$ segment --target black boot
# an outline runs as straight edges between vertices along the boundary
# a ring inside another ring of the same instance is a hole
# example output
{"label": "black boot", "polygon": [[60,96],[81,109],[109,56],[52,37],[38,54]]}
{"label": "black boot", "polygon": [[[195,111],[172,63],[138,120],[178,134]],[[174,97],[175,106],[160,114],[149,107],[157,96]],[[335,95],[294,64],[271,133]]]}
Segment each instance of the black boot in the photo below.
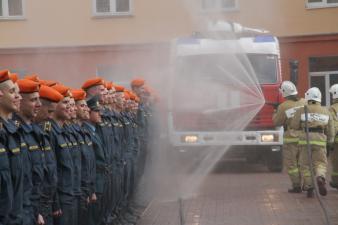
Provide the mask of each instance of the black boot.
{"label": "black boot", "polygon": [[319,190],[320,195],[325,196],[327,195],[327,190],[325,184],[326,186],[326,182],[324,177],[318,176],[317,179],[317,183]]}
{"label": "black boot", "polygon": [[290,189],[288,189],[289,194],[290,193],[302,193],[302,191],[301,187],[294,187]]}
{"label": "black boot", "polygon": [[307,197],[309,198],[313,198],[314,196],[314,189],[313,188],[309,188],[308,190],[307,188]]}

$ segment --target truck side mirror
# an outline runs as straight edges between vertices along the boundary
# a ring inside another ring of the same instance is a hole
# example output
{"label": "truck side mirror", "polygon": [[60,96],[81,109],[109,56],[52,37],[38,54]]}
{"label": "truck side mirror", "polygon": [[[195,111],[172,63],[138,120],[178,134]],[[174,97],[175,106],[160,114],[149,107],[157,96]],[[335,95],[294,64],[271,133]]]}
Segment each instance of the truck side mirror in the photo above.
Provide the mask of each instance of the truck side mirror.
{"label": "truck side mirror", "polygon": [[298,79],[298,68],[299,64],[298,60],[291,60],[289,61],[290,69],[290,81],[294,83],[297,87]]}

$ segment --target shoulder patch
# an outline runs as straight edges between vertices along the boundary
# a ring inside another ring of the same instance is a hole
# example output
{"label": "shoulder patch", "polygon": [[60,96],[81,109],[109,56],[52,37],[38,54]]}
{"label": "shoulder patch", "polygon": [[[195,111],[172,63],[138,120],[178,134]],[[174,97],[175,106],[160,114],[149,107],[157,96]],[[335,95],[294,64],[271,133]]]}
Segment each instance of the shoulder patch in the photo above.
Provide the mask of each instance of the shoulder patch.
{"label": "shoulder patch", "polygon": [[16,127],[20,127],[20,122],[17,120],[14,121]]}
{"label": "shoulder patch", "polygon": [[47,121],[44,123],[44,131],[46,132],[50,132],[51,130],[51,122]]}
{"label": "shoulder patch", "polygon": [[288,119],[293,118],[295,114],[298,109],[304,107],[302,106],[296,106],[298,107],[294,107],[289,109],[285,111],[286,116]]}
{"label": "shoulder patch", "polygon": [[[329,116],[324,114],[316,113],[308,113],[308,121],[311,122],[320,122],[326,125],[327,123],[328,125],[329,117]],[[304,113],[302,114],[301,115],[301,121],[305,121],[305,113]]]}

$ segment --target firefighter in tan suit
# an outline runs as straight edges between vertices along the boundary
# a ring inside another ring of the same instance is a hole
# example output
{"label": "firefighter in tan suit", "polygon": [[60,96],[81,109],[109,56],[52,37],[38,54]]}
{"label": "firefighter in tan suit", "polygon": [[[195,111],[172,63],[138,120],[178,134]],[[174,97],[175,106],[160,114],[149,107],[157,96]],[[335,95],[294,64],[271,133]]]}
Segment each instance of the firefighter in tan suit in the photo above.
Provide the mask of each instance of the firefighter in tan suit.
{"label": "firefighter in tan suit", "polygon": [[273,121],[276,126],[283,126],[285,131],[283,141],[284,141],[283,150],[283,155],[285,168],[286,168],[292,184],[292,188],[287,191],[290,193],[302,193],[301,180],[299,168],[299,149],[298,145],[299,137],[299,131],[293,130],[290,127],[290,123],[297,109],[298,109],[304,106],[306,102],[304,99],[300,99],[297,95],[298,94],[297,90],[295,86],[292,82],[288,81],[284,81],[281,85],[280,90],[281,93],[286,100],[286,101],[279,105],[277,112],[273,116]]}
{"label": "firefighter in tan suit", "polygon": [[[326,183],[325,178],[327,170],[327,166],[326,145],[333,142],[334,134],[334,130],[333,121],[329,111],[324,107],[321,106],[321,93],[319,89],[315,87],[308,90],[305,94],[305,98],[308,102],[308,117],[309,139],[310,147],[312,154],[312,164],[314,169],[314,173],[319,189],[319,193],[324,196],[327,194]],[[303,189],[307,191],[307,197],[313,197],[313,192],[314,188],[311,177],[310,166],[308,158],[305,125],[305,117],[304,108],[300,108],[295,114],[295,115],[291,122],[291,128],[301,130],[299,145],[300,145],[300,156],[299,160],[301,172],[303,179]]]}
{"label": "firefighter in tan suit", "polygon": [[[334,141],[333,150],[330,155],[331,160],[332,164],[332,169],[330,186],[338,189],[338,136],[336,136]],[[330,94],[331,92],[332,96],[333,103],[329,109],[330,112],[334,122],[335,132],[336,134],[338,130],[338,84],[334,84],[330,89]],[[330,149],[327,150],[330,151]]]}

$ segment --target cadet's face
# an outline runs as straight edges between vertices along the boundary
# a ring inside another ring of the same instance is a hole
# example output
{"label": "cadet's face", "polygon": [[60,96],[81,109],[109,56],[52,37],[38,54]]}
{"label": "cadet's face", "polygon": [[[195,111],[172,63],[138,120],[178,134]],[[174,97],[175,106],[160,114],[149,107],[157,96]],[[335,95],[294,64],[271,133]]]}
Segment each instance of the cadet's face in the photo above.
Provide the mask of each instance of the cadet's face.
{"label": "cadet's face", "polygon": [[124,96],[123,92],[117,92],[116,95],[116,102],[115,102],[117,106],[122,107],[123,107],[124,101]]}
{"label": "cadet's face", "polygon": [[109,95],[108,99],[108,103],[110,104],[114,103],[115,90],[113,87],[110,91],[109,89],[108,97]]}
{"label": "cadet's face", "polygon": [[100,111],[90,111],[90,121],[94,123],[100,123],[101,121],[101,116]]}
{"label": "cadet's face", "polygon": [[52,102],[54,103],[50,103],[47,105],[42,105],[39,110],[36,117],[38,121],[44,121],[48,119],[52,119],[56,108],[57,103]]}
{"label": "cadet's face", "polygon": [[70,98],[69,104],[70,108],[69,106],[69,111],[71,119],[76,119],[77,111],[75,104],[75,102],[73,98]]}
{"label": "cadet's face", "polygon": [[129,110],[130,108],[131,110],[131,100],[125,100],[125,104],[124,102],[125,106],[125,108]]}
{"label": "cadet's face", "polygon": [[50,104],[47,108],[47,117],[48,119],[52,119],[55,113],[57,105],[57,103],[53,103],[55,102],[51,103]]}
{"label": "cadet's face", "polygon": [[133,101],[132,106],[132,110],[137,111],[138,107],[138,103],[135,101]]}
{"label": "cadet's face", "polygon": [[58,103],[55,110],[55,116],[59,118],[60,119],[65,120],[69,120],[71,118],[70,115],[70,97],[66,97]]}
{"label": "cadet's face", "polygon": [[89,109],[85,100],[81,100],[76,102],[77,113],[77,117],[81,120],[88,120],[89,118]]}
{"label": "cadet's face", "polygon": [[35,93],[27,94],[23,94],[23,100],[21,101],[21,105],[20,110],[22,114],[28,118],[34,118],[37,116],[41,106],[41,103],[39,97],[39,93],[37,92],[33,92]]}
{"label": "cadet's face", "polygon": [[132,90],[139,96],[143,93],[144,89],[143,87],[136,87]]}
{"label": "cadet's face", "polygon": [[97,87],[97,91],[96,95],[99,95],[99,100],[100,102],[104,102],[105,101],[105,97],[106,87],[105,89],[104,85],[98,85]]}
{"label": "cadet's face", "polygon": [[103,103],[107,104],[109,101],[110,96],[109,95],[109,91],[105,88],[104,87],[103,98]]}
{"label": "cadet's face", "polygon": [[18,112],[20,108],[20,101],[22,98],[18,91],[18,89],[16,85],[10,80],[4,82],[6,82],[6,84],[1,91],[2,91],[3,95],[1,96],[0,94],[0,107],[10,113],[14,112]]}
{"label": "cadet's face", "polygon": [[19,101],[16,102],[17,109],[17,113],[20,109],[20,108],[22,97],[20,94],[20,90],[18,84],[16,83],[14,83],[15,87],[15,91],[18,96],[19,96]]}

